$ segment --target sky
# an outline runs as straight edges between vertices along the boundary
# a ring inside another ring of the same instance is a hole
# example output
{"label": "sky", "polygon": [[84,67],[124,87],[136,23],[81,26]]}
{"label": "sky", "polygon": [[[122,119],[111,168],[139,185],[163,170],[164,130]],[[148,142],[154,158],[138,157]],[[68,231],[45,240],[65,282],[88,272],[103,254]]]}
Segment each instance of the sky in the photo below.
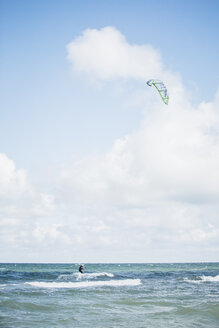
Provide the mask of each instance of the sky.
{"label": "sky", "polygon": [[[219,63],[218,22],[219,4],[217,0],[167,1],[130,0],[104,1],[92,0],[14,1],[0,0],[0,165],[0,262],[188,262],[219,261]],[[169,106],[165,105],[154,88],[149,88],[145,82],[152,78],[164,80],[170,96]]]}

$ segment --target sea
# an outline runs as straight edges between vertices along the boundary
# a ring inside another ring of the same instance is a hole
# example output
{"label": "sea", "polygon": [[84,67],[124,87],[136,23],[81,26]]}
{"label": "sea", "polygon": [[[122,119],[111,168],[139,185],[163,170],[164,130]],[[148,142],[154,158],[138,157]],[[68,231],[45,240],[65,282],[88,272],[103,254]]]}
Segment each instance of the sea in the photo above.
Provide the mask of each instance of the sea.
{"label": "sea", "polygon": [[41,264],[1,263],[0,268],[0,328],[51,328],[55,327],[88,328],[111,328],[115,327],[146,328],[172,327],[177,328],[203,327],[214,328],[219,327],[219,263],[179,263],[157,264],[152,263],[138,264],[85,264],[85,269],[82,275],[78,270],[79,264]]}

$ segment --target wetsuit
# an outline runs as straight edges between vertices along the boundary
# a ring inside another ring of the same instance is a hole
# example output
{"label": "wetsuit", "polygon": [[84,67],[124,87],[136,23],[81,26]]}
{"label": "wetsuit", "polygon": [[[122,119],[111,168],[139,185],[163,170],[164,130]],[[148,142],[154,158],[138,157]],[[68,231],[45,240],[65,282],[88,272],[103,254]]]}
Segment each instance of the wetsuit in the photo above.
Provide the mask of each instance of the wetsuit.
{"label": "wetsuit", "polygon": [[80,265],[79,270],[80,273],[83,273],[83,269],[84,269],[82,265]]}

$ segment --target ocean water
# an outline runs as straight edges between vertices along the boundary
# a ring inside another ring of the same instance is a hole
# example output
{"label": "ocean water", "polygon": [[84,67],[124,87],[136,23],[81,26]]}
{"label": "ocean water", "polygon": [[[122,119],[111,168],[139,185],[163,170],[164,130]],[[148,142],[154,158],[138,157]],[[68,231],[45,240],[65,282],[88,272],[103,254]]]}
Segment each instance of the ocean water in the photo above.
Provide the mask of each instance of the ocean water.
{"label": "ocean water", "polygon": [[0,264],[0,328],[27,328],[31,327],[44,328],[56,327],[111,328],[116,327],[147,328],[172,327],[176,328],[185,327],[203,327],[214,328],[219,327],[219,263],[192,263],[188,264],[85,264],[85,274],[78,273],[79,264]]}

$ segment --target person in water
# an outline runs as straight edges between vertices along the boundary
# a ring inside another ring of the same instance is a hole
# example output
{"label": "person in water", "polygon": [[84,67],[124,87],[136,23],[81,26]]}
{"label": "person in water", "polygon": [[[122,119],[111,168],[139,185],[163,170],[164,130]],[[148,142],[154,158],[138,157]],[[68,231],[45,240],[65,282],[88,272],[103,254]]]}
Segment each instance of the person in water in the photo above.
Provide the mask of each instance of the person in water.
{"label": "person in water", "polygon": [[80,273],[83,273],[84,268],[83,265],[80,265],[79,270]]}

